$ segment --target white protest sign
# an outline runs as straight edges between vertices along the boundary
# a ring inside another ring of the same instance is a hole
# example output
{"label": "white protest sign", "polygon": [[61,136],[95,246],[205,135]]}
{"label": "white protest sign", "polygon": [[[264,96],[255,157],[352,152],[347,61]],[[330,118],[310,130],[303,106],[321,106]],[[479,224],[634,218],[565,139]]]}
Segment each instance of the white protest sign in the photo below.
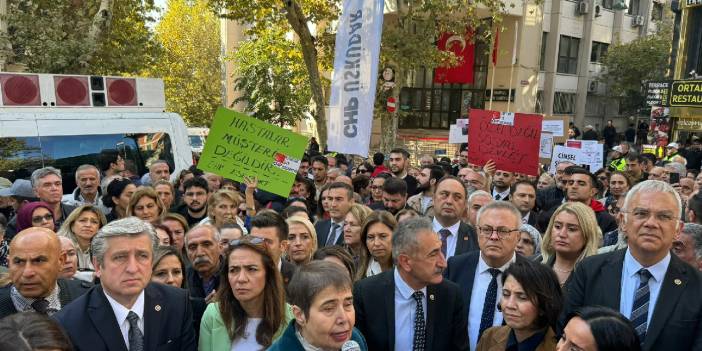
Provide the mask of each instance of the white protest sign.
{"label": "white protest sign", "polygon": [[540,158],[549,159],[552,157],[553,143],[553,134],[548,132],[542,132],[541,135],[540,147],[539,156]]}
{"label": "white protest sign", "polygon": [[556,167],[559,163],[567,161],[575,164],[576,165],[580,165],[584,163],[584,158],[581,149],[568,147],[559,145],[556,145],[553,150],[551,165],[550,164],[549,171],[551,174],[555,174]]}
{"label": "white protest sign", "polygon": [[449,144],[459,144],[468,142],[468,119],[457,119],[455,124],[450,124],[449,135]]}
{"label": "white protest sign", "polygon": [[583,159],[583,164],[587,165],[593,173],[603,167],[604,155],[603,145],[593,140],[566,140],[565,146],[580,149]]}
{"label": "white protest sign", "polygon": [[550,120],[544,119],[542,122],[542,132],[548,132],[552,133],[554,137],[563,137],[564,135],[564,124],[562,120]]}

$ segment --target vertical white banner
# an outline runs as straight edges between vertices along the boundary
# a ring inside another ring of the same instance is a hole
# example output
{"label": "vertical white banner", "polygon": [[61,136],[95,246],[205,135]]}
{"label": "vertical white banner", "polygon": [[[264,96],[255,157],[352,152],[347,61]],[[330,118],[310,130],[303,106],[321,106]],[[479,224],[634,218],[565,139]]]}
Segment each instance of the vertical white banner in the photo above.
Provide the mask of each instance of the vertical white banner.
{"label": "vertical white banner", "polygon": [[373,116],[375,94],[378,77],[378,66],[383,17],[383,0],[344,0],[342,12],[337,29],[334,66],[332,77],[331,94],[327,124],[328,132],[327,142],[329,151],[368,156]]}

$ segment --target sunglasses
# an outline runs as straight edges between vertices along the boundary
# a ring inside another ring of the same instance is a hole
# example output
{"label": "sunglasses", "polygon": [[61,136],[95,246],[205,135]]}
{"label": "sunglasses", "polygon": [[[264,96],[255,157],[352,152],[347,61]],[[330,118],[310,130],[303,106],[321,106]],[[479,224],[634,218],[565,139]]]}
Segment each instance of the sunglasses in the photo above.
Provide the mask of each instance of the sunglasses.
{"label": "sunglasses", "polygon": [[357,173],[368,173],[368,170],[364,169],[359,169],[358,168]]}
{"label": "sunglasses", "polygon": [[260,245],[265,243],[265,239],[259,237],[251,236],[247,236],[240,239],[236,239],[229,241],[229,247],[236,247],[241,245],[247,243],[255,245]]}
{"label": "sunglasses", "polygon": [[32,223],[41,223],[45,221],[53,221],[53,215],[49,214],[47,214],[43,216],[36,216],[31,218]]}

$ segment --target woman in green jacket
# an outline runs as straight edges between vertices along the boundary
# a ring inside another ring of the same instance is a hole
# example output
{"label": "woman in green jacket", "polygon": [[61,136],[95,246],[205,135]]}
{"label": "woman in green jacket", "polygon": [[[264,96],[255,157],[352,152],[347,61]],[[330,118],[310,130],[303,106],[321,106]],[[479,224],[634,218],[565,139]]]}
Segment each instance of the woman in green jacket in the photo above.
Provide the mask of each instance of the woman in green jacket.
{"label": "woman in green jacket", "polygon": [[293,318],[290,307],[285,303],[282,278],[263,240],[255,237],[245,237],[240,240],[232,240],[225,251],[226,263],[221,272],[220,282],[229,282],[229,286],[221,285],[214,303],[208,305],[201,322],[199,344],[199,351],[262,350],[268,348],[276,338],[281,335],[289,320]]}

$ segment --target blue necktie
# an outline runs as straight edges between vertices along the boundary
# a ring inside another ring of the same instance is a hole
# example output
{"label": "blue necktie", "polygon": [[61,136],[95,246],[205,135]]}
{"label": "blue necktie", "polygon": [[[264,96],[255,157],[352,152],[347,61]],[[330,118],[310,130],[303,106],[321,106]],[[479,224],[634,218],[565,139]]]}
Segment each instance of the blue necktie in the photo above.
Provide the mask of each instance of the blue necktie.
{"label": "blue necktie", "polygon": [[132,311],[128,313],[127,319],[129,324],[128,338],[129,344],[129,351],[144,351],[144,346],[143,334],[138,327],[138,322],[139,318],[137,314]]}
{"label": "blue necktie", "polygon": [[478,340],[486,329],[493,326],[494,316],[496,306],[497,294],[497,278],[501,271],[495,268],[491,268],[487,270],[492,276],[485,298],[484,303],[479,331]]}
{"label": "blue necktie", "polygon": [[441,250],[445,258],[449,258],[447,256],[447,238],[452,234],[449,230],[444,228],[439,231],[442,243]]}
{"label": "blue necktie", "polygon": [[648,282],[652,275],[647,269],[643,268],[637,272],[640,278],[640,283],[635,293],[633,306],[630,319],[639,338],[641,344],[643,345],[646,335],[648,314],[650,298],[650,294]]}

